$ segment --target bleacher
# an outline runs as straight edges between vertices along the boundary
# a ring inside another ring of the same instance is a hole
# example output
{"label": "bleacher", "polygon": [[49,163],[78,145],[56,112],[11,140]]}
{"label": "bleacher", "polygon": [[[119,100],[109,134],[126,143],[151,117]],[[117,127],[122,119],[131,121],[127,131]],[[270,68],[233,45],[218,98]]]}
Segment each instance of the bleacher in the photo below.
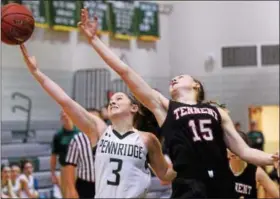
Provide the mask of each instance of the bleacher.
{"label": "bleacher", "polygon": [[[7,165],[13,163],[19,163],[20,160],[24,159],[28,159],[32,161],[34,169],[34,176],[38,181],[39,193],[47,198],[51,198],[52,189],[52,185],[50,171],[50,166],[51,144],[52,138],[56,131],[54,130],[37,130],[33,136],[28,139],[26,143],[22,142],[24,135],[20,136],[16,133],[17,136],[12,136],[16,134],[13,131],[5,131],[1,133],[2,150],[1,159],[1,164]],[[57,163],[57,170],[58,174],[60,166]]]}
{"label": "bleacher", "polygon": [[[5,131],[1,133],[2,149],[2,153],[1,164],[7,165],[11,163],[18,163],[22,159],[26,158],[32,161],[34,169],[34,176],[38,181],[39,193],[46,198],[52,198],[52,185],[50,171],[50,166],[51,144],[53,136],[56,132],[55,130],[37,130],[28,138],[26,144],[22,142],[24,135],[21,136],[18,134],[13,133],[13,131]],[[157,177],[152,178],[150,189],[147,198],[169,198],[171,191],[170,186],[161,186]],[[59,175],[59,170],[60,166],[57,163],[57,172]]]}

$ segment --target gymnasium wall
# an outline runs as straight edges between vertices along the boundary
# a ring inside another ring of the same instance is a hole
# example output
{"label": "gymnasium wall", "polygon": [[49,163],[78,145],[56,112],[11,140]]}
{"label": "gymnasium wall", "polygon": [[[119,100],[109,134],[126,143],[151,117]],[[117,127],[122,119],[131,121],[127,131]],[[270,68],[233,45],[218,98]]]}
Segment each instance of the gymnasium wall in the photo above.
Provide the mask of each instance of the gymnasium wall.
{"label": "gymnasium wall", "polygon": [[[35,55],[41,69],[60,85],[71,95],[72,91],[72,78],[75,71],[80,69],[91,68],[105,68],[109,69],[103,61],[87,43],[83,37],[77,32],[56,32],[37,28],[30,40],[26,45],[31,55]],[[59,108],[47,94],[40,88],[31,75],[27,72],[18,47],[3,45],[1,43],[2,63],[2,118],[4,128],[15,121],[24,121],[26,117],[25,113],[18,111],[15,115],[10,108],[15,104],[24,104],[25,100],[11,100],[11,93],[18,91],[30,96],[33,101],[32,121],[57,121],[59,118]],[[167,15],[160,15],[160,28],[161,40],[154,43],[137,41],[133,40],[129,42],[125,41],[116,41],[109,39],[108,35],[104,35],[100,38],[113,49],[113,51],[119,55],[124,54],[126,58],[126,62],[132,67],[154,87],[156,87],[167,95],[170,69],[169,52],[169,27]],[[117,74],[111,71],[111,75],[112,79],[118,78]]]}
{"label": "gymnasium wall", "polygon": [[[174,6],[173,13],[170,18],[170,59],[172,68],[171,73],[172,76],[185,73],[193,75],[202,80],[205,85],[210,99],[216,99],[227,104],[231,112],[233,119],[240,121],[244,129],[247,130],[248,120],[248,105],[253,104],[260,104],[269,105],[278,104],[279,100],[279,65],[262,68],[260,60],[260,45],[271,44],[279,44],[279,1],[259,1],[245,2],[239,1],[227,2],[223,1],[219,2],[208,1],[198,2],[190,1],[192,2],[174,2]],[[258,45],[258,65],[254,67],[238,68],[221,68],[221,47],[226,46],[244,46],[247,45]],[[210,55],[214,57],[214,66],[209,68],[204,65],[205,60]]]}
{"label": "gymnasium wall", "polygon": [[[205,85],[209,99],[217,99],[228,104],[230,110],[234,120],[240,121],[247,131],[248,117],[247,109],[249,104],[259,104],[272,105],[278,103],[279,97],[279,66],[274,66],[262,68],[259,59],[257,67],[247,68],[230,68],[222,69],[221,64],[221,46],[279,44],[279,7],[278,2],[206,2],[174,2],[173,14],[169,15],[160,14],[161,40],[155,43],[149,43],[132,41],[128,42],[112,41],[105,35],[101,39],[112,48],[118,55],[125,54],[127,58],[127,62],[154,87],[159,89],[168,96],[168,81],[172,76],[184,73],[193,75],[201,79]],[[70,94],[72,90],[72,77],[74,71],[84,68],[108,68],[104,63],[77,32],[55,32],[37,28],[33,37],[27,44],[30,53],[36,56],[41,68]],[[29,95],[33,100],[33,107],[32,120],[38,121],[49,120],[58,120],[59,108],[41,89],[26,71],[18,48],[5,45],[2,45],[2,118],[5,122],[25,119],[25,115],[20,113],[15,114],[10,110],[13,103],[10,96],[12,92],[20,91]],[[208,55],[213,55],[215,61],[212,69],[204,67],[204,62]],[[116,74],[112,72],[112,79],[117,78]]]}
{"label": "gymnasium wall", "polygon": [[272,153],[275,151],[279,151],[279,106],[265,106],[261,107],[262,111],[261,110],[262,129],[263,133],[265,137],[266,144],[265,145],[265,151],[271,152]]}

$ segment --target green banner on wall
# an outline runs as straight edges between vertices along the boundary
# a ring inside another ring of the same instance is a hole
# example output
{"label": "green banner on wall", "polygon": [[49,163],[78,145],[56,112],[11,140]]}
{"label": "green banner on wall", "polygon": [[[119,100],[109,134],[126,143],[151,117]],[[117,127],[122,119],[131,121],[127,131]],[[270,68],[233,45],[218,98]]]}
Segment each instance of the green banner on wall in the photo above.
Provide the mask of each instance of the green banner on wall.
{"label": "green banner on wall", "polygon": [[22,4],[24,5],[32,11],[33,16],[35,20],[35,26],[37,27],[44,28],[48,28],[49,26],[50,21],[49,20],[50,18],[49,13],[50,15],[49,3],[50,3],[49,1],[41,0],[22,0]]}
{"label": "green banner on wall", "polygon": [[137,2],[136,5],[137,9],[136,9],[138,20],[138,38],[139,40],[150,41],[155,41],[159,39],[159,7],[157,3],[147,2]]}
{"label": "green banner on wall", "polygon": [[109,32],[108,22],[109,22],[108,14],[109,10],[109,6],[106,2],[102,1],[83,0],[82,1],[82,7],[88,9],[90,19],[92,20],[95,15],[98,17],[98,23],[99,25],[97,34],[105,34]]}
{"label": "green banner on wall", "polygon": [[23,0],[1,0],[1,5],[5,5],[9,3],[16,3],[21,4],[21,1]]}
{"label": "green banner on wall", "polygon": [[50,21],[53,29],[55,30],[66,31],[77,30],[77,23],[79,22],[80,16],[81,1],[71,0],[62,0],[64,1],[58,0],[49,0],[50,2]]}
{"label": "green banner on wall", "polygon": [[109,7],[110,19],[110,31],[112,35],[113,38],[125,40],[129,40],[136,37],[137,19],[135,10],[136,10],[133,2],[113,1],[109,3],[110,9]]}

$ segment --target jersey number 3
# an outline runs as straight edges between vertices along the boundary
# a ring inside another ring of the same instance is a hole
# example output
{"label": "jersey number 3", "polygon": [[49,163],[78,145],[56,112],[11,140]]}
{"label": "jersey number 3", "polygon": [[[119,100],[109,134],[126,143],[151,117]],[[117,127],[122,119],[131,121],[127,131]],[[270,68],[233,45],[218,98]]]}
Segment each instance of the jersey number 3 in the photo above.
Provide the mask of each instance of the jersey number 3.
{"label": "jersey number 3", "polygon": [[121,171],[123,162],[121,159],[114,158],[110,158],[110,163],[116,163],[117,165],[117,169],[113,170],[112,173],[115,174],[116,177],[114,181],[111,181],[107,180],[107,184],[109,185],[118,186],[120,182],[120,176],[119,172]]}
{"label": "jersey number 3", "polygon": [[211,120],[209,119],[207,120],[198,120],[198,125],[199,123],[198,129],[197,127],[194,120],[190,120],[189,123],[189,127],[191,127],[193,134],[193,140],[194,142],[203,140],[208,141],[212,141],[213,139],[213,134],[211,128],[205,126],[211,124]]}

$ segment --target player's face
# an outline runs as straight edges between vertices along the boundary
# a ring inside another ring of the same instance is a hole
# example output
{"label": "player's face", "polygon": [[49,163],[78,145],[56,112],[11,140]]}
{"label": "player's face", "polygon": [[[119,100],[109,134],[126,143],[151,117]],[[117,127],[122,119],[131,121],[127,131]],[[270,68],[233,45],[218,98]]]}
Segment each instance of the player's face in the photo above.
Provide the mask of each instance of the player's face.
{"label": "player's face", "polygon": [[17,166],[12,166],[11,171],[11,177],[12,179],[16,179],[19,175],[20,173],[20,168]]}
{"label": "player's face", "polygon": [[173,95],[174,97],[175,92],[177,92],[182,89],[186,91],[192,91],[195,85],[195,83],[192,77],[188,75],[181,75],[173,78],[170,82],[169,91],[172,97]]}
{"label": "player's face", "polygon": [[30,175],[31,174],[33,173],[33,165],[32,164],[28,162],[29,163],[26,163],[24,167],[24,171],[25,173]]}
{"label": "player's face", "polygon": [[6,166],[5,166],[2,171],[1,174],[2,179],[9,179],[11,174],[11,170],[10,167]]}
{"label": "player's face", "polygon": [[128,115],[133,115],[133,113],[138,111],[138,107],[134,107],[136,106],[132,104],[131,101],[126,94],[119,92],[120,93],[116,93],[110,98],[110,102],[108,108],[108,115],[110,119],[115,116]]}

